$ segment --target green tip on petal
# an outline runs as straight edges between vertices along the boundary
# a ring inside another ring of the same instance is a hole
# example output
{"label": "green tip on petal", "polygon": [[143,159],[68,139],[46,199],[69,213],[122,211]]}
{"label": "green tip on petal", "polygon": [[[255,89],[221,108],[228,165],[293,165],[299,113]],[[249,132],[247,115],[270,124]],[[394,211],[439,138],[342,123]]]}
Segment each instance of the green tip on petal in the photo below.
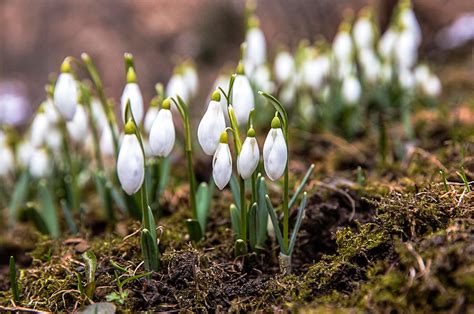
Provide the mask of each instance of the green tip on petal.
{"label": "green tip on petal", "polygon": [[136,73],[133,67],[129,67],[127,73],[127,83],[136,83]]}
{"label": "green tip on petal", "polygon": [[275,116],[272,120],[271,124],[271,128],[281,128],[281,122],[278,116]]}
{"label": "green tip on petal", "polygon": [[258,28],[260,26],[260,22],[257,16],[253,15],[249,18],[248,23],[248,27],[249,29],[254,28]]}
{"label": "green tip on petal", "polygon": [[81,54],[81,59],[85,62],[87,62],[91,60],[91,59],[90,55],[84,52]]}
{"label": "green tip on petal", "polygon": [[228,142],[228,136],[226,131],[225,131],[221,133],[219,142],[223,144],[227,144]]}
{"label": "green tip on petal", "polygon": [[256,133],[254,128],[250,127],[247,132],[247,137],[255,137]]}
{"label": "green tip on petal", "polygon": [[71,71],[70,57],[66,57],[61,65],[60,71],[62,72],[60,73],[70,73]]}
{"label": "green tip on petal", "polygon": [[124,59],[127,64],[133,64],[133,55],[130,53],[124,53]]}
{"label": "green tip on petal", "polygon": [[215,90],[212,94],[211,99],[213,101],[217,101],[218,103],[221,99],[221,96],[219,90]]}
{"label": "green tip on petal", "polygon": [[38,114],[46,112],[45,111],[45,105],[43,102],[39,107],[37,112]]}
{"label": "green tip on petal", "polygon": [[244,66],[242,62],[243,61],[239,61],[239,62],[236,68],[236,73],[240,75],[244,75],[245,73]]}
{"label": "green tip on petal", "polygon": [[125,125],[124,132],[129,135],[131,134],[135,134],[136,129],[135,125],[131,119],[129,119],[127,123]]}
{"label": "green tip on petal", "polygon": [[169,110],[171,106],[171,102],[170,98],[167,98],[163,100],[162,105],[162,109],[165,109]]}
{"label": "green tip on petal", "polygon": [[153,97],[155,98],[152,98],[150,102],[150,106],[151,108],[155,108],[158,107],[159,102],[157,97]]}

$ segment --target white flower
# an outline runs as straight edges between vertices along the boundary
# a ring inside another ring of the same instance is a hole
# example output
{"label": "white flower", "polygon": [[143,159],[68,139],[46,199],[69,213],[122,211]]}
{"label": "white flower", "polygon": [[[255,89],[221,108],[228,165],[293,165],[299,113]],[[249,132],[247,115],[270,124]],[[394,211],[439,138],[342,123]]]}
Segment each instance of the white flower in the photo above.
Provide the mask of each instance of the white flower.
{"label": "white flower", "polygon": [[283,174],[285,170],[287,162],[288,154],[287,150],[287,146],[281,127],[281,123],[277,116],[272,121],[272,127],[267,136],[264,144],[263,151],[264,166],[267,176],[273,181],[278,180]]}
{"label": "white flower", "polygon": [[237,171],[243,179],[248,179],[251,177],[258,165],[260,157],[259,149],[257,141],[255,137],[255,131],[251,128],[248,132],[239,155],[237,159]]}
{"label": "white flower", "polygon": [[293,74],[295,68],[295,64],[294,60],[292,56],[289,52],[283,51],[278,53],[275,59],[274,66],[275,77],[278,82],[281,83],[285,82],[289,80]]}
{"label": "white flower", "polygon": [[367,48],[371,48],[373,44],[374,38],[374,31],[370,19],[367,17],[360,17],[354,25],[353,30],[354,39],[356,46],[360,49]]}
{"label": "white flower", "polygon": [[431,74],[429,78],[424,82],[423,86],[423,90],[426,95],[432,97],[436,97],[440,95],[442,87],[441,88],[441,83],[439,79],[436,75],[432,74]]}
{"label": "white flower", "polygon": [[170,99],[164,99],[162,107],[158,113],[156,118],[151,128],[149,138],[149,143],[152,154],[156,156],[164,157],[168,156],[173,148],[175,140],[175,131],[172,114],[170,110]]}
{"label": "white flower", "polygon": [[208,155],[213,155],[217,148],[221,134],[225,130],[226,126],[225,118],[222,109],[220,102],[221,98],[219,91],[215,91],[212,96],[211,100],[205,113],[202,119],[199,124],[198,129],[198,140],[204,152]]}
{"label": "white flower", "polygon": [[[324,81],[329,73],[330,69],[330,61],[327,55],[322,55],[313,59],[309,59],[304,62],[302,66],[302,74],[303,82],[314,91],[318,91],[321,88]],[[347,62],[343,62],[344,65]]]}
{"label": "white flower", "polygon": [[155,107],[154,105],[149,107],[145,116],[144,123],[144,129],[147,134],[149,134],[153,124],[157,116],[159,110],[156,105]]}
{"label": "white flower", "polygon": [[219,91],[220,97],[220,104],[225,117],[226,125],[230,124],[229,119],[227,107],[227,102],[225,97],[223,93],[217,88],[222,88],[223,90],[227,92],[229,85],[229,77],[224,75],[219,75],[216,80],[214,84],[214,89]]}
{"label": "white flower", "polygon": [[98,100],[94,98],[91,103],[92,111],[92,116],[96,126],[97,130],[100,132],[103,130],[108,123],[107,117],[99,100]]}
{"label": "white flower", "polygon": [[51,161],[45,149],[35,149],[31,157],[29,164],[29,171],[32,176],[36,178],[42,178],[46,177],[51,174],[52,168]]}
{"label": "white flower", "polygon": [[[232,93],[232,100],[235,111],[236,118],[239,125],[243,125],[247,123],[249,114],[252,108],[254,108],[254,96],[252,88],[250,83],[247,77],[243,74],[237,74],[234,83]],[[237,71],[237,73],[242,73],[241,71]]]}
{"label": "white flower", "polygon": [[409,31],[405,30],[399,36],[396,42],[396,46],[394,51],[395,53],[395,59],[399,68],[403,68],[408,69],[412,68],[415,64],[417,60],[417,46],[416,39],[413,33]]}
{"label": "white flower", "polygon": [[58,123],[60,116],[57,108],[55,107],[53,102],[52,99],[49,98],[43,102],[41,106],[43,107],[44,111],[45,114],[48,119],[49,123],[54,124]]}
{"label": "white flower", "polygon": [[332,46],[334,55],[339,62],[344,61],[346,61],[351,58],[353,48],[351,36],[348,31],[342,30],[338,32],[338,33],[334,39],[333,44]]}
{"label": "white flower", "polygon": [[413,35],[417,46],[421,43],[422,35],[420,27],[415,15],[411,7],[407,7],[409,8],[402,9],[400,15],[399,14],[400,21],[399,21],[402,26],[403,27],[409,30]]}
{"label": "white flower", "polygon": [[396,42],[397,44],[398,33],[396,32],[391,28],[389,28],[382,36],[379,41],[378,44],[378,51],[382,58],[386,60],[390,60],[393,56],[393,55],[395,48]]}
{"label": "white flower", "polygon": [[247,70],[249,75],[252,74],[256,67],[264,64],[266,59],[266,46],[265,39],[264,35],[262,31],[259,27],[251,27],[246,34],[246,41],[247,45],[245,53],[245,63],[249,65],[249,67]]}
{"label": "white flower", "polygon": [[414,71],[414,74],[416,82],[417,85],[421,86],[429,79],[430,75],[430,70],[427,65],[423,64],[418,66],[417,66]]}
{"label": "white flower", "polygon": [[78,87],[76,82],[73,76],[70,72],[70,68],[69,61],[65,60],[61,67],[61,73],[58,78],[54,90],[54,103],[59,112],[65,120],[69,121],[73,119],[76,109],[78,97]]}
{"label": "white flower", "polygon": [[257,89],[263,90],[269,93],[272,93],[274,89],[274,84],[271,80],[271,76],[270,71],[267,66],[263,65],[259,65],[261,66],[256,67],[253,74],[253,80],[254,84],[259,88]]}
{"label": "white flower", "polygon": [[189,91],[187,86],[185,80],[181,74],[177,73],[173,74],[168,83],[166,89],[166,96],[169,97],[176,98],[176,96],[180,96],[183,100],[185,102],[187,102],[189,98]]}
{"label": "white flower", "polygon": [[406,90],[411,90],[415,88],[415,84],[416,84],[415,78],[413,74],[409,69],[403,68],[399,70],[398,78],[399,82],[399,83],[402,88]]}
{"label": "white flower", "polygon": [[127,74],[127,83],[124,89],[121,98],[122,119],[125,117],[125,112],[126,106],[128,99],[130,102],[130,107],[136,123],[140,126],[143,116],[144,108],[142,94],[138,85],[136,81],[135,73],[132,67],[130,67]]}
{"label": "white flower", "polygon": [[49,123],[48,119],[42,109],[40,108],[33,121],[31,127],[31,141],[32,145],[36,148],[44,144],[45,141],[48,134]]}
{"label": "white flower", "polygon": [[364,48],[359,52],[359,56],[360,62],[363,72],[365,79],[370,83],[375,83],[378,78],[380,77],[381,67],[380,61],[371,48]]}
{"label": "white flower", "polygon": [[125,135],[121,144],[121,145],[117,161],[117,174],[122,187],[128,195],[132,195],[138,191],[143,184],[145,173],[145,163],[143,153],[138,139],[134,132],[135,127],[130,120],[125,127]]}
{"label": "white flower", "polygon": [[0,146],[0,177],[4,177],[8,175],[13,172],[15,165],[15,161],[13,153],[11,149],[11,148],[4,144]]}
{"label": "white flower", "polygon": [[101,153],[104,156],[113,156],[115,152],[113,136],[112,131],[108,124],[103,125],[103,130],[100,139],[100,144],[99,142]]}
{"label": "white flower", "polygon": [[342,89],[342,94],[345,101],[349,104],[354,104],[358,102],[361,96],[361,92],[362,92],[360,83],[358,79],[353,75],[349,75],[343,80]]}
{"label": "white flower", "polygon": [[191,96],[195,96],[197,94],[199,85],[199,80],[197,72],[195,67],[191,64],[187,64],[184,68],[183,70],[183,74],[182,76],[188,91]]}
{"label": "white flower", "polygon": [[52,150],[54,152],[59,152],[62,146],[63,135],[62,134],[58,128],[54,127],[48,130],[48,135],[46,138],[46,146]]}
{"label": "white flower", "polygon": [[32,155],[34,151],[34,148],[30,141],[26,140],[20,143],[17,148],[16,152],[18,161],[21,166],[26,167],[28,166]]}
{"label": "white flower", "polygon": [[72,139],[75,143],[79,143],[84,142],[87,137],[88,129],[88,119],[86,111],[82,105],[78,105],[76,112],[72,121],[67,122],[67,127],[68,133]]}
{"label": "white flower", "polygon": [[227,141],[227,135],[224,131],[221,135],[219,144],[214,155],[213,160],[213,178],[215,182],[217,187],[221,190],[227,185],[230,180],[232,173],[232,160],[230,150]]}

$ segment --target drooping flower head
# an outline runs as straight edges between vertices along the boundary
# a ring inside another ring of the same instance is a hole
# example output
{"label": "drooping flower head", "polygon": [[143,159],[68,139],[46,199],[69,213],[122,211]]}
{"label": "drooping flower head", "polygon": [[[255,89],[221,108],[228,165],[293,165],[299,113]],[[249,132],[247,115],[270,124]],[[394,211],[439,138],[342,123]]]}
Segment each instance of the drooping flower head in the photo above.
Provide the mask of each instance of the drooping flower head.
{"label": "drooping flower head", "polygon": [[243,65],[240,61],[236,72],[237,74],[234,83],[232,93],[232,103],[235,110],[236,118],[238,124],[241,125],[245,124],[248,120],[249,113],[255,104],[254,95],[251,85],[248,78],[245,74]]}
{"label": "drooping flower head", "polygon": [[165,157],[169,155],[173,148],[175,140],[175,131],[172,114],[170,109],[171,105],[171,101],[169,97],[162,102],[162,107],[159,111],[154,121],[150,131],[149,140],[150,149],[152,154],[156,156]]}
{"label": "drooping flower head", "polygon": [[54,90],[54,103],[59,112],[66,121],[72,120],[76,111],[77,104],[78,98],[78,88],[77,83],[71,72],[71,68],[69,58],[66,58],[61,66],[61,73],[58,78]]}
{"label": "drooping flower head", "polygon": [[255,131],[252,127],[247,131],[247,136],[243,144],[239,155],[237,159],[237,170],[240,175],[243,179],[249,179],[257,168],[260,158],[260,153],[257,141],[255,137]]}
{"label": "drooping flower head", "polygon": [[221,134],[225,129],[226,125],[224,113],[220,104],[221,96],[218,90],[213,92],[207,109],[202,119],[199,124],[198,129],[198,139],[201,146],[204,152],[208,155],[213,155],[217,148]]}
{"label": "drooping flower head", "polygon": [[272,181],[278,180],[283,174],[285,170],[287,164],[288,152],[287,145],[281,126],[281,122],[279,118],[275,116],[272,121],[271,125],[271,129],[268,134],[265,141],[263,149],[264,168],[267,175]]}
{"label": "drooping flower head", "polygon": [[126,84],[121,97],[121,101],[122,117],[125,117],[125,112],[127,101],[131,101],[130,102],[131,109],[137,125],[140,125],[141,121],[142,121],[144,109],[142,93],[137,83],[136,75],[135,71],[133,67],[128,67],[127,74],[127,84]]}
{"label": "drooping flower head", "polygon": [[221,190],[229,183],[232,173],[232,159],[228,143],[228,137],[226,131],[222,132],[220,137],[220,141],[213,158],[213,178],[215,183],[217,187]]}

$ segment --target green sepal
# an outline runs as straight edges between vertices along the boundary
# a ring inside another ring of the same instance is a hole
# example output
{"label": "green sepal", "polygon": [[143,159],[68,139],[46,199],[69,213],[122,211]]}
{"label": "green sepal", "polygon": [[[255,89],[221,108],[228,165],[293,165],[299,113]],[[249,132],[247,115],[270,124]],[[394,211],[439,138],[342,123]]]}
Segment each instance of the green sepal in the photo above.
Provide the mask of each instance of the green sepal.
{"label": "green sepal", "polygon": [[187,227],[190,238],[193,241],[198,241],[202,239],[203,237],[203,233],[199,221],[194,219],[187,219],[186,222]]}
{"label": "green sepal", "polygon": [[298,233],[302,223],[303,217],[304,219],[304,214],[307,201],[307,194],[308,193],[304,192],[303,198],[298,209],[298,212],[294,228],[293,229],[291,237],[288,251],[288,255],[291,256],[296,242],[297,236]]}
{"label": "green sepal", "polygon": [[95,282],[95,275],[97,267],[97,260],[95,255],[92,251],[88,251],[84,253],[83,252],[82,257],[85,263],[85,269],[86,281],[87,283],[85,288],[85,292],[88,298],[92,299],[94,295],[96,285]]}
{"label": "green sepal", "polygon": [[141,248],[144,262],[144,266],[147,271],[158,271],[160,267],[159,254],[157,244],[154,240],[149,230],[145,228],[141,232]]}
{"label": "green sepal", "polygon": [[232,229],[236,237],[237,238],[241,238],[240,219],[240,213],[239,209],[234,205],[236,204],[231,204],[230,207],[230,213]]}
{"label": "green sepal", "polygon": [[247,246],[245,242],[241,239],[240,238],[235,241],[234,252],[234,253],[236,257],[245,255],[246,253],[247,255]]}

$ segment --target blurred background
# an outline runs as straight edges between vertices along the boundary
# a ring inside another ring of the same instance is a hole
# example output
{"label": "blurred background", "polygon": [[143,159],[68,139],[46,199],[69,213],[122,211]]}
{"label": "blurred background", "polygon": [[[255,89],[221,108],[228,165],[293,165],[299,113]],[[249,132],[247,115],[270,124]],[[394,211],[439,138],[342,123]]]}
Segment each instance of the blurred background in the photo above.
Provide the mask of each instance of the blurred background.
{"label": "blurred background", "polygon": [[[107,95],[116,99],[120,97],[125,81],[123,52],[131,52],[135,56],[138,78],[146,103],[153,97],[155,83],[160,82],[166,84],[176,63],[191,57],[196,62],[200,80],[200,92],[195,101],[203,104],[221,67],[235,67],[239,57],[239,45],[244,39],[244,21],[245,1],[227,0],[129,0],[0,0],[0,96],[23,104],[31,112],[45,97],[44,84],[58,72],[62,60],[68,55],[79,57],[81,52],[88,52],[96,62],[104,80]],[[353,1],[339,0],[258,0],[256,12],[261,21],[261,27],[266,36],[270,60],[272,60],[277,47],[282,44],[293,49],[302,38],[313,40],[322,35],[331,41],[345,12],[350,9],[356,12],[363,6],[370,4],[376,6],[381,28],[387,25],[396,1],[392,0]],[[472,40],[474,25],[474,0],[414,0],[414,10],[422,28],[423,36],[420,58],[439,66],[452,63],[457,74],[448,76],[440,74],[444,89],[449,91],[449,80],[456,77],[451,84],[456,87],[459,81],[472,87],[474,79]],[[25,118],[24,114],[18,114],[18,124]]]}

